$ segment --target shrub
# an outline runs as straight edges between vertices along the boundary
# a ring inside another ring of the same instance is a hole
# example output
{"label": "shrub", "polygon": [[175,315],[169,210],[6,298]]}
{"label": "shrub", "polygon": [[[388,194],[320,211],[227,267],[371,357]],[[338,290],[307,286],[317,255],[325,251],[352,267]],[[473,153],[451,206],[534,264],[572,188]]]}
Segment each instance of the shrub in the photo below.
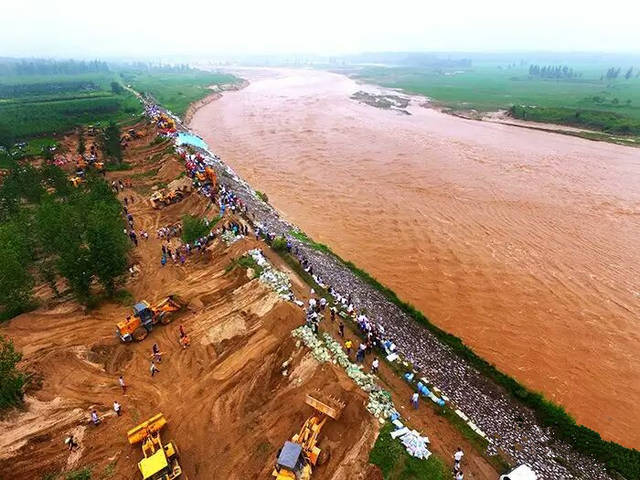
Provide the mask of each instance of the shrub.
{"label": "shrub", "polygon": [[182,217],[183,228],[182,229],[182,240],[186,243],[192,243],[206,235],[210,232],[211,228],[205,221],[204,219],[187,214]]}
{"label": "shrub", "polygon": [[23,356],[20,353],[15,351],[12,341],[3,336],[0,336],[0,410],[13,406],[18,405],[22,402],[23,391],[22,391],[25,381],[25,376],[16,366]]}

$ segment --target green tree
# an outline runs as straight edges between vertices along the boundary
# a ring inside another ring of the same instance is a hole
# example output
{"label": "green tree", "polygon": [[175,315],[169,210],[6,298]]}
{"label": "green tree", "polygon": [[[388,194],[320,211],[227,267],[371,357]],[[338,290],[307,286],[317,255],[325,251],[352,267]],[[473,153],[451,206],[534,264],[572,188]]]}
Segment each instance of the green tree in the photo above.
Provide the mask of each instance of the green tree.
{"label": "green tree", "polygon": [[84,154],[86,150],[86,145],[84,136],[82,132],[80,132],[78,141],[77,152],[80,155],[84,155]]}
{"label": "green tree", "polygon": [[13,221],[0,225],[0,273],[0,304],[2,308],[1,317],[10,318],[30,309],[33,304],[32,296],[33,278],[29,270],[33,256],[30,247],[30,243],[18,222]]}
{"label": "green tree", "polygon": [[124,223],[118,211],[114,216],[113,206],[106,202],[99,202],[91,207],[87,224],[87,240],[89,247],[91,268],[105,289],[109,298],[115,293],[116,279],[127,271],[127,253],[130,247],[129,239],[123,234]]}
{"label": "green tree", "polygon": [[183,215],[182,220],[183,225],[182,232],[182,240],[186,243],[193,243],[198,239],[206,235],[211,231],[211,227],[206,223],[204,219],[190,215]]}
{"label": "green tree", "polygon": [[8,151],[15,143],[16,139],[12,129],[7,125],[3,123],[0,123],[0,147],[5,147]]}
{"label": "green tree", "polygon": [[104,153],[117,164],[121,163],[123,156],[122,147],[120,142],[121,134],[119,127],[114,122],[110,122],[108,126],[105,129],[102,137]]}
{"label": "green tree", "polygon": [[124,89],[120,83],[116,81],[112,81],[110,85],[111,87],[112,92],[117,95],[119,95],[123,93],[124,91]]}
{"label": "green tree", "polygon": [[4,336],[0,336],[0,409],[4,409],[21,403],[23,395],[22,389],[25,383],[26,377],[17,367],[18,362],[21,360],[22,356],[18,351],[17,353],[11,340]]}

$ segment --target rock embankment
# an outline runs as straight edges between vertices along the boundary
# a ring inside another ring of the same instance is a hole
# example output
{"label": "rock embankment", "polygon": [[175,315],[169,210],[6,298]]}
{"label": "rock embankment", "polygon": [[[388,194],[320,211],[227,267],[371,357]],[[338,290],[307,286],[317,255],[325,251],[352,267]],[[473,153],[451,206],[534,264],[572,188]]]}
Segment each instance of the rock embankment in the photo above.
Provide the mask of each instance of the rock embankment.
{"label": "rock embankment", "polygon": [[369,318],[383,326],[386,334],[429,382],[436,386],[486,434],[490,441],[489,453],[504,452],[518,464],[527,463],[536,471],[541,479],[576,479],[613,480],[602,465],[589,456],[577,452],[567,443],[557,438],[552,430],[540,426],[531,410],[515,400],[502,388],[481,374],[471,365],[438,340],[430,331],[418,324],[397,306],[385,298],[381,292],[358,277],[339,259],[332,255],[318,250],[290,235],[294,227],[282,218],[274,208],[257,197],[254,190],[218,157],[208,152],[202,151],[218,172],[218,178],[245,203],[253,220],[264,232],[275,235],[285,235],[300,255],[307,259],[315,274],[342,296],[350,295],[357,310],[366,310]]}

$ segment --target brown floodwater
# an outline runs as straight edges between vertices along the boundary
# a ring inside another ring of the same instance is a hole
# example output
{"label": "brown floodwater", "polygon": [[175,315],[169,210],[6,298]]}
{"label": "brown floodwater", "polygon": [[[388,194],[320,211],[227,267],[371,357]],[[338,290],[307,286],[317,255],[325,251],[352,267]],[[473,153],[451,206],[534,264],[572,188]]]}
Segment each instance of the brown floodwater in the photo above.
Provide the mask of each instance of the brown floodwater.
{"label": "brown floodwater", "polygon": [[421,99],[414,99],[408,109],[411,115],[374,108],[349,99],[350,94],[364,87],[343,76],[316,70],[246,70],[240,74],[252,82],[245,90],[230,92],[199,110],[190,124],[217,153],[257,189],[267,193],[271,202],[289,220],[345,258],[353,261],[421,309],[435,324],[456,335],[496,366],[566,407],[578,421],[627,446],[640,448],[640,150],[504,125],[461,119],[419,106]]}

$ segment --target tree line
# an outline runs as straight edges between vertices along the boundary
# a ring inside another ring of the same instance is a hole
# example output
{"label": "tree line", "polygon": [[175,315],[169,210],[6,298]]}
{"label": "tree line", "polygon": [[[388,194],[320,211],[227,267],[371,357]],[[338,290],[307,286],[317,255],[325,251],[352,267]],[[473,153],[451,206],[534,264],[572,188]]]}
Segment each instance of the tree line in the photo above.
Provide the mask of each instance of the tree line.
{"label": "tree line", "polygon": [[[622,70],[621,67],[616,68],[612,67],[607,70],[607,72],[601,76],[601,80],[605,78],[609,80],[613,79],[617,79],[620,75]],[[634,71],[633,67],[629,67],[625,72],[623,76],[625,80],[629,79],[634,75]],[[640,69],[635,75],[636,77],[640,77]]]}
{"label": "tree line", "polygon": [[0,318],[10,318],[32,308],[35,304],[31,290],[37,282],[49,284],[56,297],[65,293],[58,290],[59,280],[63,279],[68,291],[84,304],[91,305],[102,295],[111,296],[115,293],[119,279],[127,271],[127,253],[130,247],[129,240],[124,234],[125,225],[121,213],[121,204],[107,182],[89,171],[86,183],[74,189],[64,172],[50,163],[36,169],[31,164],[14,162],[0,189],[0,303]]}
{"label": "tree line", "polygon": [[6,59],[0,62],[0,75],[39,75],[62,74],[74,74],[104,72],[109,72],[110,70],[107,63],[99,60],[87,61],[65,60],[35,59],[22,59],[18,60]]}
{"label": "tree line", "polygon": [[543,78],[556,78],[554,79],[565,78],[569,79],[582,76],[582,74],[565,65],[560,65],[552,66],[554,65],[543,66],[532,64],[529,68],[529,76],[537,76]]}

